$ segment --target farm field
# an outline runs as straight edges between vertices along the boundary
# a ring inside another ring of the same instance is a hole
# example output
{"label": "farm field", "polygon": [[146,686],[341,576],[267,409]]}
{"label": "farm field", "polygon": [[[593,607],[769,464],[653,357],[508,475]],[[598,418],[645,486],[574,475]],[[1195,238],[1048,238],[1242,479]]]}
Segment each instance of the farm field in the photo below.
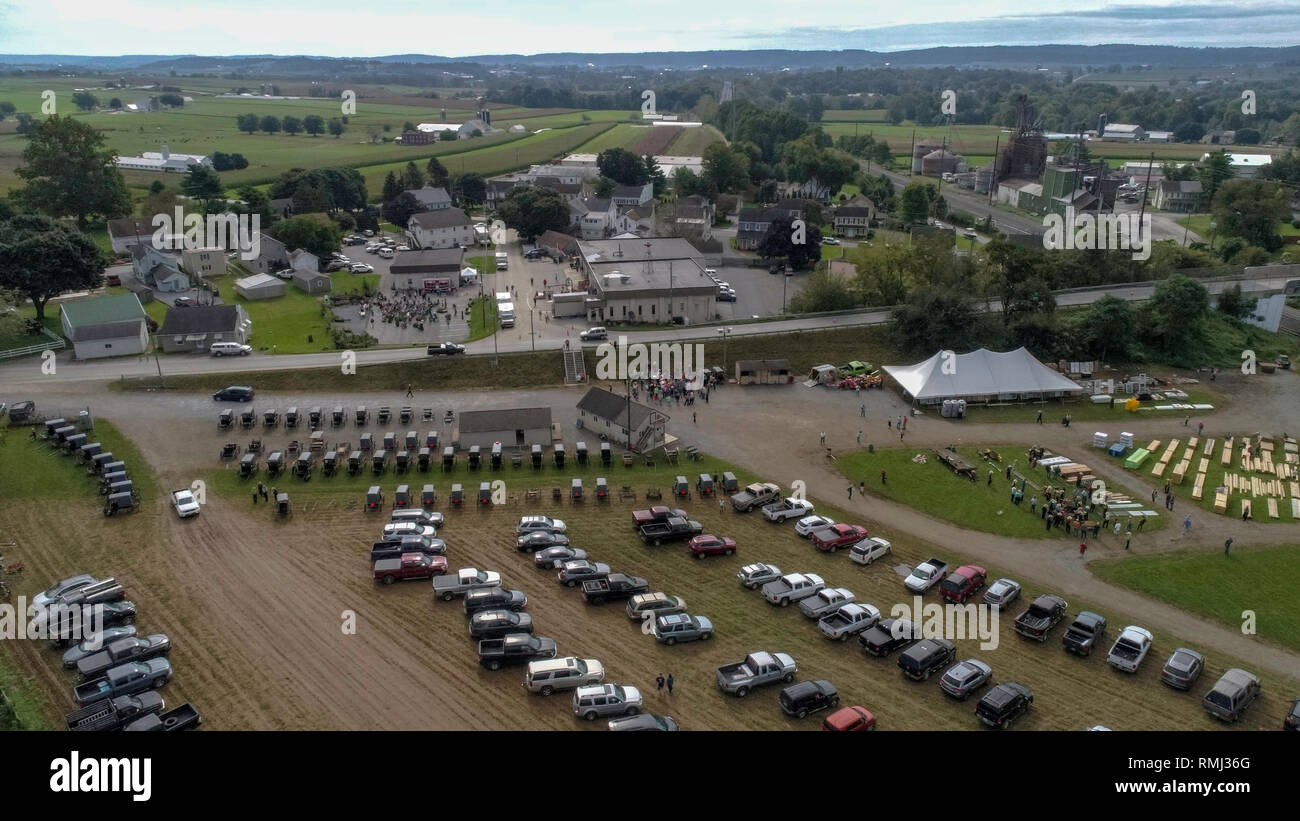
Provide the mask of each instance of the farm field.
{"label": "farm field", "polygon": [[665,153],[677,156],[699,156],[703,154],[704,149],[713,143],[726,140],[724,135],[714,127],[706,124],[697,128],[688,128],[678,129],[679,133],[675,139],[670,143]]}
{"label": "farm field", "polygon": [[[199,518],[181,521],[155,496],[134,516],[105,520],[73,481],[59,507],[29,505],[0,509],[0,523],[20,548],[10,554],[28,565],[14,592],[30,596],[48,579],[79,571],[117,575],[140,607],[142,629],[169,633],[176,679],[163,692],[169,702],[193,701],[212,729],[604,729],[575,720],[564,696],[534,697],[518,686],[522,670],[485,671],[477,664],[459,603],[432,602],[426,582],[380,587],[372,582],[364,553],[383,517],[361,512],[361,492],[372,479],[277,480],[295,504],[293,518],[277,522],[215,458],[225,434],[193,427],[198,417],[186,410],[190,425],[171,426],[150,440],[149,454],[168,488],[198,476],[207,480],[207,504]],[[783,717],[775,703],[775,686],[740,700],[717,692],[712,670],[759,648],[793,653],[803,678],[829,678],[846,704],[863,704],[877,713],[881,729],[977,730],[972,703],[951,702],[932,682],[903,681],[893,659],[866,658],[854,644],[827,642],[797,608],[775,609],[735,582],[734,573],[742,564],[763,559],[790,571],[815,572],[885,610],[905,600],[895,565],[916,562],[936,552],[926,544],[896,538],[893,557],[863,569],[840,555],[818,554],[787,525],[771,525],[756,514],[720,513],[714,503],[689,500],[681,504],[711,531],[737,539],[739,554],[693,562],[682,547],[649,548],[633,537],[627,516],[646,488],[678,469],[610,469],[611,486],[635,485],[637,500],[517,503],[489,510],[445,510],[450,565],[497,569],[508,586],[525,590],[539,634],[554,637],[561,653],[602,659],[609,682],[638,685],[646,695],[646,710],[673,715],[684,729],[817,729],[819,715],[801,722]],[[1210,657],[1207,673],[1191,694],[1173,693],[1158,682],[1158,662],[1184,640],[1157,634],[1154,655],[1135,677],[1116,675],[1097,654],[1087,660],[1067,656],[1053,643],[1024,642],[1010,632],[1015,606],[998,621],[998,648],[981,650],[974,640],[959,640],[959,656],[978,656],[993,665],[996,681],[1020,680],[1036,692],[1034,709],[1017,724],[1020,729],[1081,729],[1101,722],[1116,729],[1220,729],[1199,707],[1199,697],[1231,659]],[[546,512],[565,519],[574,542],[618,570],[647,577],[656,588],[685,597],[692,611],[714,619],[714,640],[668,648],[643,635],[617,603],[592,608],[513,548],[513,524],[522,512]],[[5,644],[6,661],[22,671],[44,727],[60,726],[71,680],[52,652],[35,643]],[[1275,728],[1297,683],[1272,680],[1237,729]],[[500,474],[513,497],[530,487],[565,486],[572,472],[507,470]],[[0,448],[0,459],[35,459],[45,445],[11,435]],[[444,501],[450,482],[477,480],[461,468],[452,476],[428,474]],[[673,697],[654,695],[653,677],[671,671],[678,682]],[[69,537],[56,547],[38,537],[57,523]],[[355,635],[338,630],[345,610],[357,615]],[[726,466],[708,459],[679,468],[690,473]],[[80,473],[69,461],[49,456],[48,469]],[[1026,600],[1043,589],[1024,579]],[[380,480],[387,493],[399,481],[391,474]],[[393,703],[420,704],[419,710],[392,710]],[[1120,625],[1124,614],[1102,612]],[[1071,612],[1090,604],[1072,600]],[[216,416],[208,402],[202,416]]]}

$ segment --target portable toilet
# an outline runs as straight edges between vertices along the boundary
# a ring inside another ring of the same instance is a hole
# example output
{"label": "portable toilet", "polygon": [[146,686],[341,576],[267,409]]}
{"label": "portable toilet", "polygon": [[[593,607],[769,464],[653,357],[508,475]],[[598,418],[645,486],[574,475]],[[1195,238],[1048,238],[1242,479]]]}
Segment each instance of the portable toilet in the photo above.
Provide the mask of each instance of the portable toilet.
{"label": "portable toilet", "polygon": [[494,442],[491,449],[491,469],[496,472],[502,468],[502,444],[499,442]]}
{"label": "portable toilet", "polygon": [[564,467],[565,455],[565,449],[563,443],[555,443],[553,447],[554,455],[554,460],[556,468],[561,469]]}
{"label": "portable toilet", "polygon": [[452,485],[450,493],[450,500],[452,505],[458,507],[463,504],[464,494],[462,485],[458,483]]}
{"label": "portable toilet", "polygon": [[490,482],[481,482],[479,487],[478,496],[478,503],[481,505],[492,503],[492,496]]}
{"label": "portable toilet", "polygon": [[609,467],[612,461],[612,453],[610,443],[606,442],[602,442],[600,448],[600,457],[602,466]]}
{"label": "portable toilet", "polygon": [[728,494],[738,493],[739,489],[738,480],[732,472],[724,472],[722,475],[723,491]]}
{"label": "portable toilet", "polygon": [[366,495],[366,511],[377,511],[383,506],[383,495],[380,486],[370,486]]}
{"label": "portable toilet", "polygon": [[468,468],[472,471],[477,471],[480,466],[481,450],[479,445],[474,445],[470,447],[468,455]]}
{"label": "portable toilet", "polygon": [[455,450],[451,445],[444,447],[442,460],[444,472],[450,472],[454,469],[455,461]]}
{"label": "portable toilet", "polygon": [[588,451],[586,443],[582,441],[575,444],[575,456],[578,466],[586,466],[588,463]]}
{"label": "portable toilet", "polygon": [[598,500],[603,500],[608,498],[608,489],[607,480],[603,477],[598,477],[596,480],[596,496]]}
{"label": "portable toilet", "polygon": [[542,466],[542,450],[540,444],[534,444],[530,447],[532,464],[534,470],[540,470]]}
{"label": "portable toilet", "polygon": [[421,505],[425,508],[432,508],[436,503],[436,492],[433,484],[424,484],[421,494]]}
{"label": "portable toilet", "polygon": [[404,508],[409,507],[411,502],[409,485],[403,484],[397,487],[395,492],[393,504],[395,508]]}
{"label": "portable toilet", "polygon": [[583,497],[582,479],[574,477],[571,482],[571,496],[574,501],[580,501]]}
{"label": "portable toilet", "polygon": [[701,473],[698,478],[696,487],[699,493],[703,496],[712,496],[714,488],[714,481],[711,475],[707,473]]}
{"label": "portable toilet", "polygon": [[683,475],[678,475],[675,479],[673,489],[674,496],[685,497],[689,495],[689,486],[686,477]]}

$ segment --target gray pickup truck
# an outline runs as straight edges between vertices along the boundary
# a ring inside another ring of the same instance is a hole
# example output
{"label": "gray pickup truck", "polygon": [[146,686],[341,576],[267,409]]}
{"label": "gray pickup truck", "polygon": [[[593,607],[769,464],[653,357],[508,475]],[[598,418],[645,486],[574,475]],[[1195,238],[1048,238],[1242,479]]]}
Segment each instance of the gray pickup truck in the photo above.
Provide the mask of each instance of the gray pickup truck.
{"label": "gray pickup truck", "polygon": [[732,495],[730,499],[733,509],[739,512],[747,512],[761,507],[782,497],[780,486],[773,483],[755,483],[747,486],[744,490]]}
{"label": "gray pickup truck", "polygon": [[132,721],[122,729],[127,732],[152,731],[182,731],[197,728],[202,722],[201,716],[196,708],[188,702],[169,711],[159,714],[149,714]]}
{"label": "gray pickup truck", "polygon": [[795,660],[789,654],[762,651],[748,654],[743,661],[717,668],[716,679],[719,688],[723,691],[743,698],[755,687],[778,682],[788,683],[793,681],[797,672]]}
{"label": "gray pickup truck", "polygon": [[659,522],[643,525],[638,532],[640,537],[643,542],[657,546],[670,541],[682,541],[702,533],[703,529],[701,522],[674,517],[664,522]]}
{"label": "gray pickup truck", "polygon": [[111,668],[133,661],[142,661],[169,654],[171,647],[169,636],[163,634],[156,634],[145,637],[129,637],[120,639],[111,643],[103,650],[77,661],[77,671],[87,680],[97,678]]}
{"label": "gray pickup truck", "polygon": [[552,638],[534,636],[528,633],[511,633],[500,638],[484,639],[478,642],[478,651],[481,665],[490,670],[499,670],[502,666],[510,664],[522,664],[534,660],[555,658],[556,654],[556,644]]}
{"label": "gray pickup truck", "polygon": [[166,708],[163,697],[159,693],[146,691],[134,696],[123,696],[97,701],[79,709],[68,715],[66,719],[67,729],[74,731],[107,731],[116,730],[145,715],[156,713]]}
{"label": "gray pickup truck", "polygon": [[611,600],[627,599],[634,595],[649,592],[649,584],[646,579],[619,573],[612,573],[602,579],[595,579],[584,582],[582,586],[582,593],[585,600],[588,604],[599,605]]}
{"label": "gray pickup truck", "polygon": [[450,601],[472,590],[494,587],[499,587],[501,583],[500,574],[494,571],[481,571],[475,568],[461,568],[456,573],[438,576],[433,579],[433,588],[434,596],[445,601]]}
{"label": "gray pickup truck", "polygon": [[159,689],[169,681],[172,674],[171,666],[167,659],[158,658],[140,662],[134,662],[109,669],[104,677],[78,685],[73,690],[73,698],[80,708],[93,702],[125,695],[132,695],[150,689]]}

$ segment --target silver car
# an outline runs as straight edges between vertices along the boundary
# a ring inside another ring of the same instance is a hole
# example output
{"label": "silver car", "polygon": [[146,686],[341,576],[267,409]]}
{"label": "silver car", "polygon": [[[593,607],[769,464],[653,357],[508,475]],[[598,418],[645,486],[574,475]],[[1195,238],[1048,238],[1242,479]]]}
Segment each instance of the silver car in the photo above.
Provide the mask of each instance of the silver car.
{"label": "silver car", "polygon": [[983,602],[1002,611],[1020,596],[1021,590],[1020,583],[1007,578],[1001,578],[990,584],[983,596]]}
{"label": "silver car", "polygon": [[642,696],[636,687],[612,684],[602,684],[580,687],[575,690],[572,700],[572,706],[574,715],[588,721],[605,716],[632,716],[639,713],[643,704]]}
{"label": "silver car", "polygon": [[782,576],[782,571],[775,565],[764,563],[756,563],[743,566],[736,574],[742,585],[748,589],[755,589]]}
{"label": "silver car", "polygon": [[965,700],[975,690],[991,681],[992,672],[990,666],[977,659],[967,659],[956,664],[945,672],[940,681],[940,688],[949,695],[960,700]]}

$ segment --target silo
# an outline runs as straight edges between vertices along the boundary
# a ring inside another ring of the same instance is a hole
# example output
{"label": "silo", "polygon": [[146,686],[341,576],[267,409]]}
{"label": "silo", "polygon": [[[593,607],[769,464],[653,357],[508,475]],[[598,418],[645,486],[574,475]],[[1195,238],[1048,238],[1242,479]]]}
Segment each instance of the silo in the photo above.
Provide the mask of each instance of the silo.
{"label": "silo", "polygon": [[952,173],[956,171],[961,157],[943,149],[930,152],[921,159],[921,173],[926,176],[939,176],[945,173]]}
{"label": "silo", "polygon": [[919,143],[914,147],[912,159],[912,166],[911,173],[915,175],[922,173],[923,167],[923,158],[934,151],[943,147],[939,144]]}

